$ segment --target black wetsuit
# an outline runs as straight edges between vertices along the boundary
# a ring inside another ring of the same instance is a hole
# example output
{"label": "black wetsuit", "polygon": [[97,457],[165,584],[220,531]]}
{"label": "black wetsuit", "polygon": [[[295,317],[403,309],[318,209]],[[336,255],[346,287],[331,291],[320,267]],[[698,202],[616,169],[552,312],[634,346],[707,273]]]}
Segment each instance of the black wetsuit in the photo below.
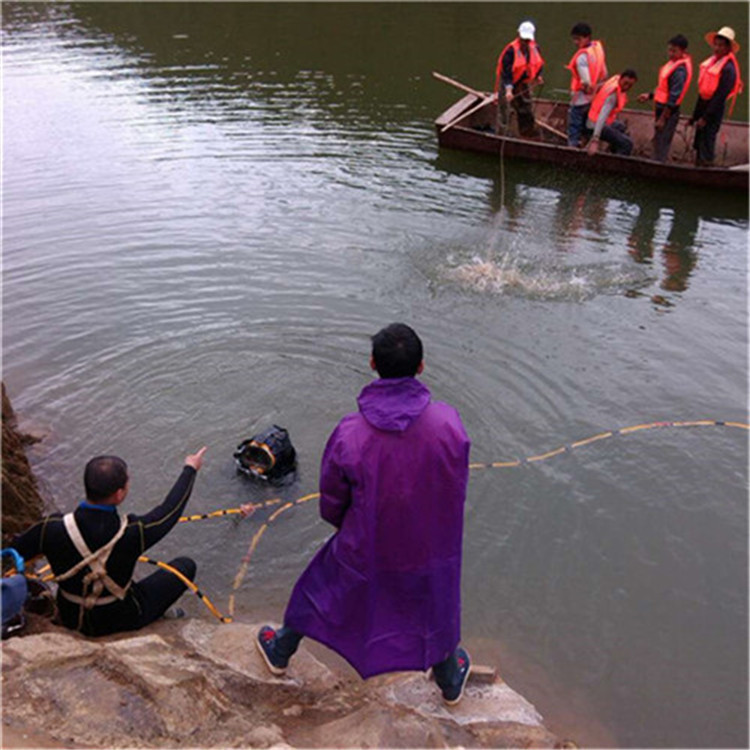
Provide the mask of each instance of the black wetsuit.
{"label": "black wetsuit", "polygon": [[[160,617],[185,591],[185,585],[172,573],[161,570],[140,581],[132,583],[124,599],[85,610],[81,632],[87,635],[100,635],[137,629]],[[180,476],[162,504],[141,517],[130,513],[125,533],[115,545],[106,565],[108,575],[123,588],[131,579],[138,557],[165,536],[177,522],[190,496],[197,471],[185,465]],[[74,567],[82,558],[65,529],[62,513],[48,516],[14,539],[12,545],[27,561],[41,554],[45,555],[55,575],[61,575]],[[82,502],[74,512],[74,518],[89,549],[94,552],[111,540],[120,528],[120,521],[115,506],[98,506]],[[60,617],[65,627],[78,629],[80,606],[66,599],[58,591],[57,600]],[[81,571],[58,585],[72,595],[81,596],[83,588],[82,579],[91,569],[87,565]],[[195,563],[188,558],[178,558],[169,562],[192,581],[196,568]],[[101,595],[110,595],[105,588]]]}

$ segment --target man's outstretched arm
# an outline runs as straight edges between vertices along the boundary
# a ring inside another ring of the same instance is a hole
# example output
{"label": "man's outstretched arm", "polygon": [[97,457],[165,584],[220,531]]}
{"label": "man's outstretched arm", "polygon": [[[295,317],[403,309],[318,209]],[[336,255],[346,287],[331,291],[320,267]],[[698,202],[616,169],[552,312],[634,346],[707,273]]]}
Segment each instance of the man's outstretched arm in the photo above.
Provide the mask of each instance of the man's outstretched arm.
{"label": "man's outstretched arm", "polygon": [[197,473],[202,466],[203,458],[207,448],[203,447],[197,453],[188,455],[185,459],[183,470],[163,502],[158,506],[143,516],[136,516],[133,520],[140,524],[141,529],[142,551],[152,546],[166,535],[178,521],[191,494]]}

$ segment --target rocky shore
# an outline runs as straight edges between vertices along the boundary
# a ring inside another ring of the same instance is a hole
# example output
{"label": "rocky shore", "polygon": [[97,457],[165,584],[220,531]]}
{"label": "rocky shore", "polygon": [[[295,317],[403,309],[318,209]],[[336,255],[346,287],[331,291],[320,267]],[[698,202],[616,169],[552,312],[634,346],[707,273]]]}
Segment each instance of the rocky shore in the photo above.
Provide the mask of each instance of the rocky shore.
{"label": "rocky shore", "polygon": [[22,732],[42,733],[69,747],[394,747],[430,747],[552,748],[561,744],[544,726],[537,710],[499,678],[489,683],[469,684],[460,705],[446,708],[434,683],[424,673],[399,673],[363,681],[338,674],[302,647],[283,678],[271,676],[251,642],[259,624],[221,624],[195,619],[161,621],[139,633],[93,640],[52,626],[43,632],[5,640],[2,649],[3,725],[17,736]]}
{"label": "rocky shore", "polygon": [[[549,748],[569,746],[546,729],[537,710],[499,677],[470,680],[459,706],[445,707],[435,684],[424,673],[398,673],[362,681],[320,661],[303,643],[284,678],[271,676],[252,644],[258,623],[221,624],[198,619],[162,620],[136,633],[90,640],[54,625],[47,619],[31,614],[25,633],[2,642],[2,747],[258,747],[434,748],[445,747]],[[24,438],[18,433],[13,412],[3,390],[3,531],[4,535],[38,519],[43,503],[23,452]]]}

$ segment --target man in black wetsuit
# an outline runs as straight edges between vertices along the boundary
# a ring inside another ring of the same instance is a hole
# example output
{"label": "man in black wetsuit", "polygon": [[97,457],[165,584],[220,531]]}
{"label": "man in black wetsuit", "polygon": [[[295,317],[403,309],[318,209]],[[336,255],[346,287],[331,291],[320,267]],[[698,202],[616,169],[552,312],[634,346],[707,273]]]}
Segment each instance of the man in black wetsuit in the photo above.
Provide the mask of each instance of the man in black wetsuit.
{"label": "man in black wetsuit", "polygon": [[[163,503],[144,515],[119,516],[118,507],[128,494],[129,482],[126,462],[115,456],[99,456],[88,462],[84,474],[86,498],[71,514],[51,514],[14,539],[12,546],[28,561],[41,553],[46,556],[58,583],[57,603],[61,621],[67,628],[79,630],[85,635],[96,636],[139,629],[160,617],[182,594],[187,586],[172,573],[162,569],[137,582],[131,579],[138,556],[165,536],[177,522],[190,496],[197,473],[201,466],[206,447],[186,457],[182,472]],[[196,565],[189,557],[179,557],[168,563],[192,581],[195,577]]]}

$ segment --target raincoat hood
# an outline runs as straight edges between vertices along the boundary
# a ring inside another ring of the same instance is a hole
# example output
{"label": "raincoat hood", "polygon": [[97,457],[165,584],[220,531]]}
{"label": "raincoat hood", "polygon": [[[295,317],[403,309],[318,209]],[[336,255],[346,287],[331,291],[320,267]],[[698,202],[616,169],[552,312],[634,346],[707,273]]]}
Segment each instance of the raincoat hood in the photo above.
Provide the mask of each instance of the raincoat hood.
{"label": "raincoat hood", "polygon": [[357,400],[360,412],[367,421],[374,427],[381,430],[393,432],[404,432],[424,411],[432,400],[429,389],[413,377],[397,378],[377,379],[363,389]]}

